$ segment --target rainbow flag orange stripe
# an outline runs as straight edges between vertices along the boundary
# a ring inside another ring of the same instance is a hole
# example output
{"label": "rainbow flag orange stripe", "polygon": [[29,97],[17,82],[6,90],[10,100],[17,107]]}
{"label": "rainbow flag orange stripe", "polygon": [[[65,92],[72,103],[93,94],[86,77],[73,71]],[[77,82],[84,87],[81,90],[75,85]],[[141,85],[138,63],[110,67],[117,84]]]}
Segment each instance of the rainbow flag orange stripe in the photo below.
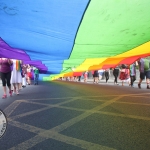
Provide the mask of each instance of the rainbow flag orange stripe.
{"label": "rainbow flag orange stripe", "polygon": [[21,71],[20,60],[16,60],[16,69],[17,71]]}

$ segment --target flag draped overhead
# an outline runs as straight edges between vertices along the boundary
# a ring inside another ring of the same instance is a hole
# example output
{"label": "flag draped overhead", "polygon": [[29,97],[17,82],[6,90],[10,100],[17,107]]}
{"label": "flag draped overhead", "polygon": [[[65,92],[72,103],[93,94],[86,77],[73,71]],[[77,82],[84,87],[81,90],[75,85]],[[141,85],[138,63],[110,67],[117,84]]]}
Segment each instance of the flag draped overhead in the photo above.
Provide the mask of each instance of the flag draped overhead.
{"label": "flag draped overhead", "polygon": [[150,0],[144,0],[140,1],[130,0],[43,0],[45,1],[37,0],[25,0],[27,1],[19,0],[0,0],[0,57],[6,57],[14,59],[23,60],[24,63],[27,63],[39,68],[41,72],[42,76],[44,80],[49,80],[64,76],[78,74],[86,70],[93,70],[103,68],[110,68],[123,63],[130,64],[137,60],[140,57],[150,56],[150,16],[149,18],[150,10],[149,8],[150,4]]}

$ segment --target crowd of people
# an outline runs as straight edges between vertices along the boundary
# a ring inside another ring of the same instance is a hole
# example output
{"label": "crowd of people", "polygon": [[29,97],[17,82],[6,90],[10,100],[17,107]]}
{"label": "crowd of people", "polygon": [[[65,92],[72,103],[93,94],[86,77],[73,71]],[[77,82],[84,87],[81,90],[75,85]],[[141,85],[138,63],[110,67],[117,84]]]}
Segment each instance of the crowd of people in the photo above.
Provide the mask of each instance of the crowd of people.
{"label": "crowd of people", "polygon": [[[26,85],[31,85],[31,80],[35,79],[34,80],[34,84],[38,86],[39,70],[37,67],[32,66],[29,64],[24,64],[22,60],[11,59],[5,58],[0,58],[0,77],[2,81],[3,90],[3,94],[2,98],[7,98],[7,87],[9,91],[9,96],[13,96],[13,93],[17,95],[19,94],[20,89],[26,87]],[[138,68],[140,75],[138,84],[138,88],[141,88],[142,81],[146,79],[147,89],[150,89],[149,83],[150,77],[150,59],[144,58],[140,58],[130,65],[124,64],[119,65],[114,68],[110,68],[97,70],[92,71],[93,81],[93,83],[98,84],[101,79],[105,76],[106,82],[107,83],[108,83],[110,75],[110,70],[114,71],[113,72],[114,80],[114,84],[119,85],[118,83],[118,79],[121,81],[122,87],[126,81],[129,85],[129,86],[134,87],[134,83],[136,79],[136,68]],[[78,81],[80,82],[82,77],[84,78],[84,82],[87,82],[89,73],[90,72],[86,71],[81,75],[80,76],[66,77],[66,80],[71,81]]]}
{"label": "crowd of people", "polygon": [[[114,84],[119,85],[118,80],[120,81],[122,86],[124,86],[125,81],[129,86],[134,87],[134,83],[137,78],[136,72],[137,68],[139,71],[139,75],[138,88],[141,88],[141,85],[142,81],[146,79],[147,89],[150,89],[149,83],[150,77],[150,58],[149,60],[146,56],[145,58],[140,58],[131,64],[130,65],[126,64],[117,65],[116,67],[112,68],[102,69],[98,70],[90,71],[92,75],[93,79],[93,83],[97,84],[101,81],[104,76],[107,84],[108,83],[110,76],[110,71],[111,69],[114,77]],[[89,72],[88,71],[84,71],[86,72],[83,72],[82,76],[66,77],[66,80],[69,81],[76,81],[80,82],[82,77],[84,82],[87,82]]]}
{"label": "crowd of people", "polygon": [[[3,94],[2,99],[7,98],[7,94],[9,93],[9,96],[12,96],[14,92],[14,94],[19,95],[19,92],[21,88],[25,88],[26,86],[31,84],[31,80],[35,79],[34,80],[34,84],[37,85],[38,85],[39,71],[40,70],[36,67],[32,66],[29,64],[24,64],[22,60],[11,59],[5,58],[0,58],[0,77],[2,81],[3,90]],[[10,92],[7,92],[7,88],[8,90]]]}

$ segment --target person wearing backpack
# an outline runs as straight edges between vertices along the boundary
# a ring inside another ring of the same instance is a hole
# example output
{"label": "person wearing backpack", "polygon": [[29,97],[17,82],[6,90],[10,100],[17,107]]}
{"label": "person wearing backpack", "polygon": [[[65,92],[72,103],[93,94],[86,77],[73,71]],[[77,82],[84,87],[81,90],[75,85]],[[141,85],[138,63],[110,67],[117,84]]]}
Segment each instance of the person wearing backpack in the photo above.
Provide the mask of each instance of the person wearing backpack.
{"label": "person wearing backpack", "polygon": [[138,88],[141,89],[141,85],[142,81],[145,79],[146,76],[146,78],[147,89],[150,89],[149,83],[150,77],[150,60],[146,58],[140,58],[138,61],[139,68],[140,74],[140,79],[138,84]]}

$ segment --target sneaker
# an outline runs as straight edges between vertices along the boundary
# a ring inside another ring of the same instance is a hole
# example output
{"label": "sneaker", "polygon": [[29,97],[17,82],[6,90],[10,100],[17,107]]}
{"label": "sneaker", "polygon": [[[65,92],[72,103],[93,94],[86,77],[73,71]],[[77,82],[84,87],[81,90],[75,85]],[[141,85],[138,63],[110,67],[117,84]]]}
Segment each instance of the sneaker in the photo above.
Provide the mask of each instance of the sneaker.
{"label": "sneaker", "polygon": [[12,91],[9,91],[10,96],[12,96]]}
{"label": "sneaker", "polygon": [[16,94],[19,95],[19,91],[17,89]]}
{"label": "sneaker", "polygon": [[2,99],[8,98],[6,97],[8,96],[4,94],[2,97]]}
{"label": "sneaker", "polygon": [[147,85],[147,89],[150,89],[149,85]]}
{"label": "sneaker", "polygon": [[138,84],[138,88],[141,89],[141,84]]}

